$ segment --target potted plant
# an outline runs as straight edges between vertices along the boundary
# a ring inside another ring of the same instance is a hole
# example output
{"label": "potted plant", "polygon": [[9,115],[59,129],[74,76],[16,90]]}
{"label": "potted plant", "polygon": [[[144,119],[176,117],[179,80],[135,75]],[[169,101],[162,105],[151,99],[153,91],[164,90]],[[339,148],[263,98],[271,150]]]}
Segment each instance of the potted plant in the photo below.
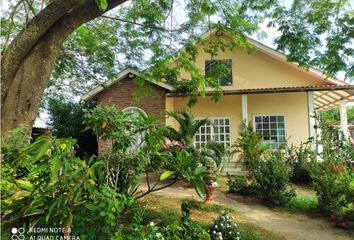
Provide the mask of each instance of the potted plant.
{"label": "potted plant", "polygon": [[215,193],[217,190],[218,184],[216,180],[217,170],[218,170],[217,165],[213,159],[209,158],[208,158],[206,162],[206,166],[208,173],[208,175],[205,180],[206,188],[206,197],[203,203],[205,204],[213,202],[213,197]]}

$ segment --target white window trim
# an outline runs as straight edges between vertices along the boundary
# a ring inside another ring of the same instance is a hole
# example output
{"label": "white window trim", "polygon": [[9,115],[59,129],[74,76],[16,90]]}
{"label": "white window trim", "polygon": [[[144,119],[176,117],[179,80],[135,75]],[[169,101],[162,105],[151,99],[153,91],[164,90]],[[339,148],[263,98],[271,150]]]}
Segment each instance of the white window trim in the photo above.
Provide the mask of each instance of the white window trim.
{"label": "white window trim", "polygon": [[[231,117],[208,117],[208,119],[212,122],[215,120],[219,120],[220,119],[227,120],[225,119],[229,120],[229,134],[230,138],[229,142],[230,146],[229,149],[231,149],[232,141],[232,126]],[[212,126],[210,135],[213,136],[214,136],[214,129]],[[196,147],[196,142],[195,137],[194,135],[193,142],[194,147]],[[204,119],[201,117],[200,118],[196,118],[194,119],[199,120]],[[218,142],[220,141],[216,141],[212,139],[213,140],[209,140],[212,141]],[[227,142],[225,141],[224,141],[225,143]],[[210,124],[212,125],[214,124]],[[201,142],[200,140],[199,142]],[[226,149],[226,146],[225,147]]]}
{"label": "white window trim", "polygon": [[122,111],[123,113],[124,111],[124,113],[129,111],[130,110],[137,110],[142,114],[145,116],[147,116],[146,112],[140,108],[139,107],[131,106],[126,108],[125,107]]}
{"label": "white window trim", "polygon": [[[256,131],[256,126],[255,126],[256,124],[255,119],[256,117],[277,116],[282,116],[284,117],[284,121],[285,139],[286,147],[288,143],[288,128],[287,119],[287,115],[283,113],[271,113],[267,114],[263,113],[264,114],[253,114],[253,130]],[[266,141],[264,141],[264,142],[268,142]],[[263,142],[263,138],[262,140]]]}

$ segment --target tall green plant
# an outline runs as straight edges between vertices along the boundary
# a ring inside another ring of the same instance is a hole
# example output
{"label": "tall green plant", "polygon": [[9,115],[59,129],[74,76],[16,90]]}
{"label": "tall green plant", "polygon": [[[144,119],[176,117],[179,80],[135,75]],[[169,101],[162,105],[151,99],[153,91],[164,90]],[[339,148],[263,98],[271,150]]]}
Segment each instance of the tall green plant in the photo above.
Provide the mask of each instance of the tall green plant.
{"label": "tall green plant", "polygon": [[[205,191],[203,183],[207,172],[205,167],[199,166],[199,162],[194,157],[194,149],[188,148],[181,144],[166,144],[166,135],[167,129],[163,127],[157,127],[157,119],[147,116],[142,116],[135,117],[124,113],[110,106],[98,106],[94,109],[89,111],[85,114],[85,123],[90,129],[91,127],[100,139],[112,141],[112,151],[106,155],[107,173],[107,183],[113,188],[118,188],[120,192],[124,192],[128,195],[136,198],[140,198],[150,193],[169,186],[183,179],[191,183],[200,195],[204,195]],[[143,173],[145,174],[147,182],[147,191],[138,194],[138,187]],[[151,172],[156,173],[163,172],[158,181],[152,184],[149,175]],[[139,141],[142,140],[139,147],[132,148],[137,142],[137,136],[140,136]],[[171,182],[165,182],[167,178]]]}
{"label": "tall green plant", "polygon": [[285,160],[285,151],[282,149],[274,151],[269,151],[269,146],[262,143],[262,140],[254,130],[250,124],[247,126],[242,122],[240,130],[240,135],[233,147],[232,154],[240,153],[239,157],[245,164],[249,171],[249,178],[230,177],[228,182],[231,192],[239,192],[243,194],[253,194],[263,199],[267,204],[274,205],[285,205],[291,198],[294,194],[293,190],[289,190],[289,180],[291,175]]}
{"label": "tall green plant", "polygon": [[263,143],[261,138],[259,136],[253,129],[252,125],[249,123],[248,125],[243,121],[240,127],[239,136],[236,142],[232,146],[231,155],[239,154],[239,159],[244,163],[248,170],[253,171],[257,166],[264,158],[267,154],[269,150],[269,146]]}
{"label": "tall green plant", "polygon": [[178,122],[179,126],[179,130],[176,130],[172,128],[169,129],[171,138],[182,142],[187,146],[192,146],[193,144],[193,139],[195,135],[198,131],[200,127],[206,124],[211,124],[211,121],[207,118],[199,119],[195,119],[191,113],[187,111],[181,111],[179,112],[167,112],[167,117],[171,117]]}
{"label": "tall green plant", "polygon": [[[74,231],[78,225],[79,220],[88,223],[91,216],[99,216],[100,211],[106,211],[106,206],[102,206],[96,205],[96,212],[89,211],[85,219],[80,219],[80,213],[88,211],[89,206],[100,200],[107,203],[113,200],[106,195],[103,187],[104,181],[105,166],[103,162],[94,158],[84,160],[73,156],[73,151],[76,140],[70,139],[59,139],[49,136],[41,136],[34,143],[20,146],[17,146],[18,150],[15,154],[9,150],[13,145],[17,138],[8,138],[2,153],[4,156],[2,163],[2,177],[1,181],[2,195],[2,207],[1,211],[3,223],[11,223],[16,221],[29,227],[37,225],[42,226],[48,225],[62,227],[73,227]],[[117,218],[122,212],[131,202],[121,194],[113,195],[119,204],[115,204],[114,218]],[[100,221],[104,220],[102,214]],[[10,136],[14,135],[10,132]],[[14,131],[18,132],[17,128]]]}
{"label": "tall green plant", "polygon": [[[354,192],[354,171],[352,163],[354,156],[354,150],[348,141],[340,137],[338,130],[330,126],[326,126],[320,120],[318,125],[321,129],[321,138],[317,138],[317,145],[322,146],[322,151],[317,153],[317,158],[313,158],[310,167],[310,172],[313,179],[313,187],[317,194],[319,202],[320,209],[329,214],[343,214],[347,212],[353,212]],[[352,215],[352,219],[354,219],[354,215]]]}

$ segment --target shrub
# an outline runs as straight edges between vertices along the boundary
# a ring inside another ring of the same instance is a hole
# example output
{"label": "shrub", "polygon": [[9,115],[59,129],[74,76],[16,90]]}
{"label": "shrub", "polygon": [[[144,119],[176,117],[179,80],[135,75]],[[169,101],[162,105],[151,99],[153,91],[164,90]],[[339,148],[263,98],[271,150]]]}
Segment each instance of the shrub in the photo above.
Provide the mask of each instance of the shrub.
{"label": "shrub", "polygon": [[290,200],[295,194],[294,190],[289,190],[289,180],[291,174],[287,167],[287,164],[283,160],[283,153],[280,151],[274,151],[266,161],[262,161],[258,166],[253,172],[253,184],[257,195],[263,199],[270,205],[283,206],[290,201]]}
{"label": "shrub", "polygon": [[292,174],[290,180],[292,182],[298,184],[310,184],[312,181],[311,175],[309,167],[310,161],[315,157],[313,151],[311,151],[309,142],[302,144],[298,147],[291,146],[288,150],[287,155],[287,159],[288,163],[292,170]]}
{"label": "shrub", "polygon": [[[100,183],[104,183],[104,163],[92,157],[84,160],[73,156],[75,140],[71,139],[58,139],[54,137],[46,136],[39,137],[35,142],[21,145],[16,152],[10,151],[13,142],[18,140],[18,135],[16,138],[6,137],[7,141],[3,150],[4,157],[1,183],[2,193],[2,223],[9,224],[16,222],[22,226],[31,227],[36,226],[55,226],[69,228],[80,231],[80,225],[90,224],[93,217],[96,222],[106,222],[106,228],[96,228],[95,234],[109,236],[115,220],[131,202],[125,197],[111,189],[109,193]],[[19,132],[16,128],[9,136],[14,132]],[[87,227],[85,231],[91,231]]]}
{"label": "shrub", "polygon": [[320,123],[320,125],[322,132],[321,138],[317,143],[323,145],[323,151],[317,153],[319,161],[313,159],[310,166],[311,177],[313,178],[313,187],[317,194],[319,203],[319,209],[328,214],[344,215],[351,216],[351,210],[353,209],[354,195],[354,173],[351,161],[354,159],[354,148],[350,144],[350,143],[338,137],[338,130],[331,128]]}
{"label": "shrub", "polygon": [[284,160],[286,157],[284,150],[281,149],[276,151],[269,151],[269,146],[263,144],[261,139],[250,125],[246,127],[243,123],[241,130],[241,134],[237,141],[233,146],[234,148],[233,152],[237,152],[241,153],[241,157],[245,162],[250,173],[249,180],[244,177],[234,177],[236,178],[229,177],[228,185],[230,190],[236,192],[243,194],[253,194],[263,199],[268,204],[281,206],[286,204],[295,194],[294,190],[289,190],[289,180],[291,175],[287,165]]}
{"label": "shrub", "polygon": [[319,208],[323,211],[329,214],[341,214],[343,208],[348,208],[350,204],[354,201],[353,176],[352,170],[349,169],[346,164],[333,160],[328,160],[321,163],[313,163],[312,168],[313,183],[313,187],[317,194],[319,202]]}
{"label": "shrub", "polygon": [[232,217],[225,213],[222,213],[214,223],[209,232],[212,240],[217,240],[221,239],[228,240],[239,240],[240,238],[240,233],[237,226],[234,222]]}
{"label": "shrub", "polygon": [[231,193],[236,193],[242,195],[250,195],[255,194],[255,192],[250,180],[249,181],[249,177],[245,176],[235,176],[227,175],[228,180],[227,183],[228,186]]}
{"label": "shrub", "polygon": [[304,212],[308,212],[316,210],[318,207],[318,200],[316,196],[306,196],[302,197],[296,196],[291,199],[288,204],[288,208],[295,211]]}

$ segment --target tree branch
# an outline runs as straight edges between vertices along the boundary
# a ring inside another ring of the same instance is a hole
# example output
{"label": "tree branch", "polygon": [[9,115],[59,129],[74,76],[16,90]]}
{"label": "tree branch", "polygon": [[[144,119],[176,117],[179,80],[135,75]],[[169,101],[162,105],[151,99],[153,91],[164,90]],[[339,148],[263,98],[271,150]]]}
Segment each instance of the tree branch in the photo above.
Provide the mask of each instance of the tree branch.
{"label": "tree branch", "polygon": [[153,192],[155,192],[171,186],[178,182],[179,181],[181,180],[177,178],[175,179],[170,183],[161,187],[157,188],[155,188],[158,182],[159,182],[161,181],[157,181],[153,187],[149,190],[136,197],[135,196],[135,200],[137,200]]}

